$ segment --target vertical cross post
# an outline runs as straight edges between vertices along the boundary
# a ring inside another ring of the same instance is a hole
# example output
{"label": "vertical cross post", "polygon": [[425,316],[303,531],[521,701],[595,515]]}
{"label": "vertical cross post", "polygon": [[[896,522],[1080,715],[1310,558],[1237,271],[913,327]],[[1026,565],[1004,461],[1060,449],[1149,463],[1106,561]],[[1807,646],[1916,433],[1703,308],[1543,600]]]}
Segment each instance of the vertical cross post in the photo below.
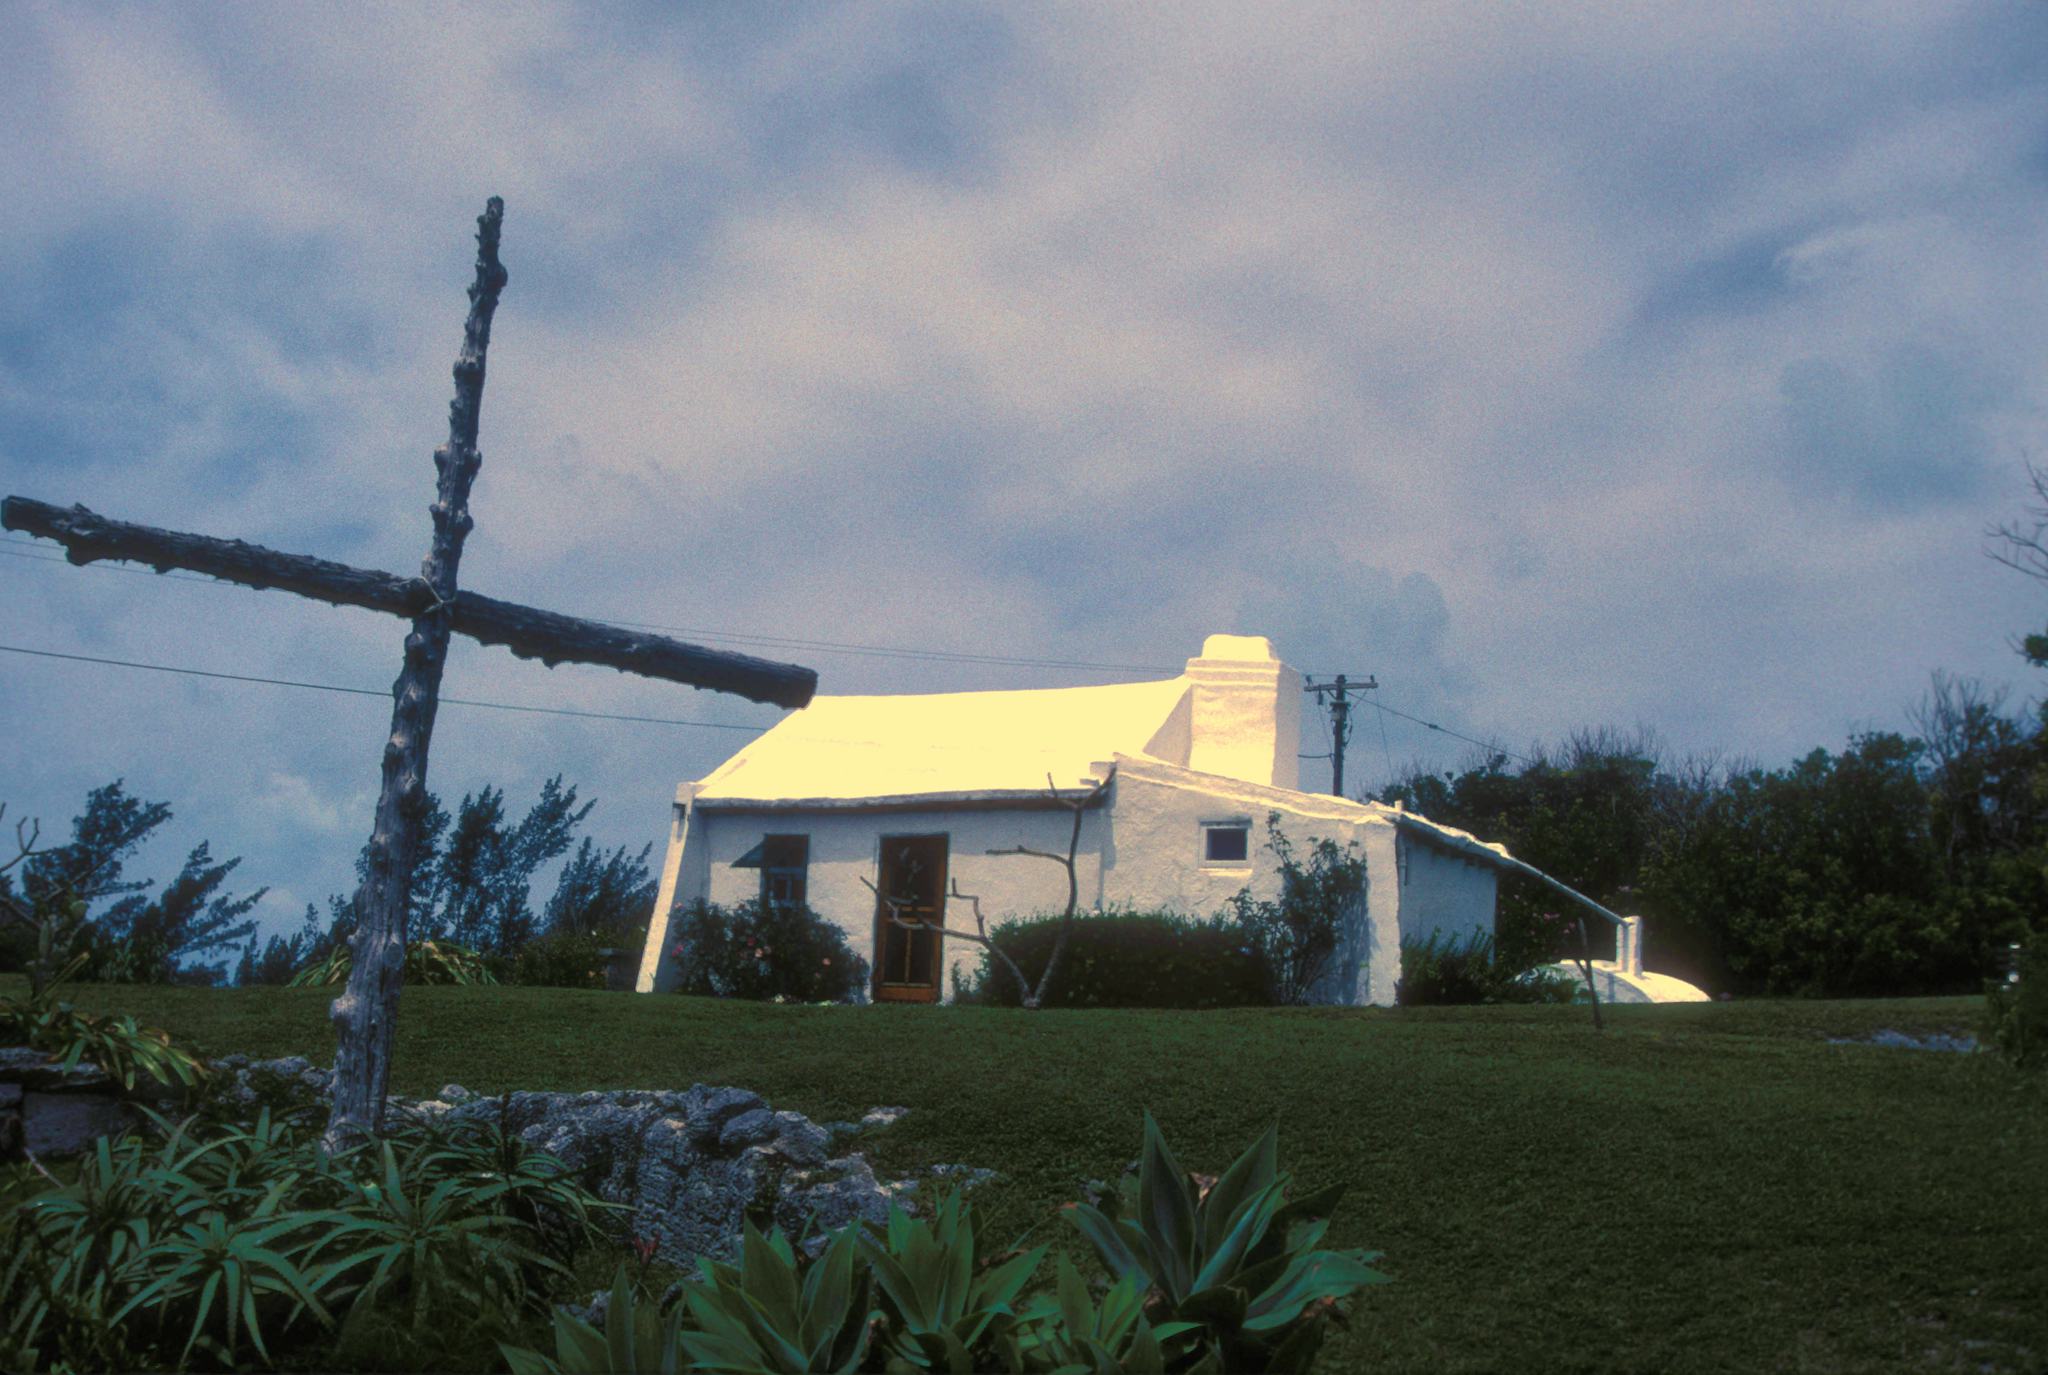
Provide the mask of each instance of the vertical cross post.
{"label": "vertical cross post", "polygon": [[467,499],[481,459],[476,446],[491,322],[507,275],[497,256],[504,203],[493,196],[478,221],[478,251],[462,348],[454,367],[455,394],[449,410],[449,439],[433,454],[438,473],[437,499],[432,507],[433,539],[421,571],[423,609],[414,616],[394,694],[392,725],[382,758],[382,783],[367,858],[367,874],[355,898],[357,926],[352,945],[353,967],[345,990],[329,1010],[337,1035],[333,1105],[324,1140],[330,1152],[380,1134],[404,967],[410,882],[421,839],[428,757],[450,632],[460,558],[472,522]]}

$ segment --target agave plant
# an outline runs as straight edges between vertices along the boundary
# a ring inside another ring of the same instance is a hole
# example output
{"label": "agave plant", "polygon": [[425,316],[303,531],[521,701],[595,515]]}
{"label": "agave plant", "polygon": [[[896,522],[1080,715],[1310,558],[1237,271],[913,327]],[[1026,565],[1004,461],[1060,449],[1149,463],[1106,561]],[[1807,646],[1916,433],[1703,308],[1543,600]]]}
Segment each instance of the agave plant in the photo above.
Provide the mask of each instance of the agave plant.
{"label": "agave plant", "polygon": [[745,1224],[738,1266],[699,1257],[700,1278],[683,1284],[681,1307],[687,1309],[689,1324],[678,1330],[676,1341],[691,1370],[803,1375],[807,1372],[853,1372],[867,1353],[870,1328],[872,1281],[867,1269],[857,1265],[858,1231],[851,1225],[836,1232],[821,1254],[806,1267],[800,1266],[794,1249],[779,1229],[764,1237],[750,1222]]}
{"label": "agave plant", "polygon": [[679,1332],[685,1308],[678,1303],[664,1325],[655,1306],[642,1302],[623,1265],[617,1270],[605,1309],[603,1330],[561,1308],[555,1309],[554,1330],[556,1353],[552,1358],[530,1349],[498,1344],[513,1375],[678,1375],[683,1368]]}
{"label": "agave plant", "polygon": [[664,1323],[655,1308],[641,1300],[622,1266],[617,1273],[605,1311],[603,1329],[562,1309],[555,1310],[555,1356],[500,1344],[513,1375],[601,1375],[605,1372],[745,1372],[749,1375],[806,1375],[810,1372],[851,1372],[859,1368],[869,1349],[872,1279],[858,1258],[856,1227],[840,1228],[817,1258],[806,1265],[779,1229],[765,1237],[749,1222],[744,1225],[738,1266],[699,1257],[699,1277],[681,1284],[681,1297]]}
{"label": "agave plant", "polygon": [[1323,1339],[1328,1312],[1361,1286],[1388,1282],[1372,1265],[1381,1253],[1318,1249],[1343,1186],[1335,1186],[1291,1203],[1284,1196],[1290,1177],[1277,1170],[1277,1127],[1270,1128],[1206,1190],[1174,1158],[1149,1111],[1144,1117],[1144,1146],[1133,1200],[1128,1189],[1105,1198],[1106,1208],[1069,1204],[1069,1216],[1115,1275],[1148,1293],[1148,1310],[1170,1323],[1189,1323],[1168,1338],[1171,1361],[1200,1349],[1227,1370],[1306,1371]]}
{"label": "agave plant", "polygon": [[1045,1254],[1044,1246],[996,1262],[979,1247],[971,1211],[956,1191],[939,1199],[929,1224],[892,1205],[886,1227],[863,1229],[859,1238],[862,1255],[874,1272],[886,1320],[886,1344],[893,1358],[910,1368],[961,1371],[985,1369],[993,1356],[1009,1369],[1019,1368],[1017,1300]]}
{"label": "agave plant", "polygon": [[[1144,1316],[1142,1290],[1133,1276],[1125,1275],[1114,1283],[1098,1305],[1092,1301],[1086,1284],[1070,1260],[1063,1254],[1056,1256],[1056,1293],[1037,1297],[1023,1312],[1021,1348],[1027,1368],[1090,1375],[1162,1375],[1166,1368],[1166,1344],[1200,1326],[1193,1323],[1165,1323],[1156,1327]],[[1205,1356],[1197,1371],[1217,1370],[1213,1356]]]}

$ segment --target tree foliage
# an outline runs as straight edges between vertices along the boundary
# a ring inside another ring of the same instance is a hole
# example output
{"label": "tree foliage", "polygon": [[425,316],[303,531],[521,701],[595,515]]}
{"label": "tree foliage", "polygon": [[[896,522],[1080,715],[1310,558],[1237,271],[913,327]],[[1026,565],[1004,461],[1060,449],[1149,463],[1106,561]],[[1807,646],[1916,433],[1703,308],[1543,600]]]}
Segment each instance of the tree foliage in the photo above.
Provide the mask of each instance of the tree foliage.
{"label": "tree foliage", "polygon": [[544,908],[543,929],[550,934],[568,931],[585,932],[619,939],[637,929],[643,933],[656,897],[657,884],[647,865],[651,843],[629,858],[624,845],[607,855],[597,849],[586,836],[563,868],[555,892]]}
{"label": "tree foliage", "polygon": [[[464,796],[453,817],[429,794],[420,847],[415,857],[407,928],[409,940],[446,942],[487,955],[503,975],[517,975],[518,956],[546,932],[570,929],[562,923],[593,923],[581,929],[584,946],[601,926],[604,939],[629,938],[632,923],[645,924],[655,888],[644,864],[651,847],[630,858],[623,847],[609,855],[596,851],[587,839],[566,865],[542,915],[533,911],[532,886],[539,871],[568,851],[595,801],[578,804],[578,789],[557,775],[545,781],[534,804],[515,823],[506,809],[504,789],[490,786]],[[353,895],[333,894],[328,901],[328,919],[323,928],[310,907],[305,928],[290,939],[275,937],[259,951],[247,951],[244,962],[254,980],[269,981],[288,957],[296,970],[326,961],[353,936],[356,926]],[[355,866],[359,886],[367,872],[367,848]],[[528,960],[527,968],[554,968],[561,960]]]}
{"label": "tree foliage", "polygon": [[91,792],[63,844],[39,848],[25,832],[18,836],[18,856],[0,876],[0,908],[8,917],[6,941],[0,941],[0,964],[26,970],[39,993],[57,968],[79,961],[78,976],[92,981],[218,983],[225,974],[224,960],[205,960],[248,938],[256,923],[248,916],[268,889],[237,897],[220,890],[241,859],[216,862],[204,840],[189,853],[180,871],[153,896],[146,896],[153,882],[125,878],[129,860],[172,815],[169,804],[135,798],[118,779]]}
{"label": "tree foliage", "polygon": [[502,790],[489,787],[464,797],[433,872],[433,911],[416,935],[446,936],[460,945],[502,955],[516,949],[537,933],[538,924],[529,904],[531,883],[539,868],[564,854],[594,802],[578,808],[576,787],[563,788],[560,775],[547,779],[534,806],[515,824],[508,823]]}
{"label": "tree foliage", "polygon": [[[1513,853],[1613,910],[1645,916],[1648,965],[1719,993],[1857,996],[1971,991],[2044,895],[2044,740],[2038,725],[2001,713],[1999,701],[1965,680],[1938,675],[1914,715],[1925,739],[1878,731],[1855,736],[1838,754],[1820,749],[1775,770],[1699,758],[1667,762],[1648,733],[1588,732],[1513,769],[1497,755],[1445,776],[1416,771],[1385,794],[1437,819],[1505,842]],[[1576,924],[1559,918],[1557,899],[1531,883],[1504,882],[1497,923],[1499,960],[1516,969],[1575,952]]]}

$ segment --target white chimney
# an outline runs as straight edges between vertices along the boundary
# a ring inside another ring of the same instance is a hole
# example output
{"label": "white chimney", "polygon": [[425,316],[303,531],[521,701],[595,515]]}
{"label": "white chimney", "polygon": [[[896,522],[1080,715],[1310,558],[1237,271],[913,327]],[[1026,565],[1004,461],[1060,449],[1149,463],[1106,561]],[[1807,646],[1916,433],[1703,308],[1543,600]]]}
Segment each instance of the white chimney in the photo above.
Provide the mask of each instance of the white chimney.
{"label": "white chimney", "polygon": [[1193,685],[1188,768],[1289,790],[1298,788],[1302,697],[1300,675],[1277,658],[1266,636],[1208,635],[1199,657],[1187,661],[1185,675]]}

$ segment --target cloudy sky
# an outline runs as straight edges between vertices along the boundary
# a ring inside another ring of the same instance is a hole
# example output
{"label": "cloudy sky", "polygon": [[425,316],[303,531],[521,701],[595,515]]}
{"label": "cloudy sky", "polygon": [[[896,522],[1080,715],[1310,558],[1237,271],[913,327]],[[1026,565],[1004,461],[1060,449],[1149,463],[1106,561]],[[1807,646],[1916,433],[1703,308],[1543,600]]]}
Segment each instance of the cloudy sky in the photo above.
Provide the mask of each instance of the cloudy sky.
{"label": "cloudy sky", "polygon": [[[1718,749],[1773,764],[1866,728],[1897,727],[1937,666],[2039,694],[2008,639],[2043,622],[2044,590],[1985,558],[1985,527],[2018,514],[2048,439],[2048,6],[2013,2],[1847,6],[855,4],[777,7],[0,6],[0,491],[395,571],[418,567],[481,204],[503,195],[509,285],[495,326],[466,587],[810,664],[838,694],[1080,684],[1175,671],[1211,630],[1267,634],[1298,669],[1376,673],[1385,705],[1516,750],[1585,725],[1652,726],[1674,750]],[[244,860],[276,926],[342,887],[368,828],[387,701],[0,654],[0,800],[60,831],[90,787],[117,776],[178,814],[140,868],[166,874],[200,837]],[[14,534],[0,546],[0,644],[381,690],[397,672],[399,621],[190,579],[66,565]],[[448,708],[435,735],[431,784],[447,801],[492,782],[521,804],[554,772],[600,800],[590,826],[607,846],[658,840],[671,793],[749,737],[738,730]],[[736,726],[772,723],[774,710],[591,668],[544,668],[458,641],[443,691],[462,698]],[[1412,759],[1455,766],[1468,746],[1365,711],[1347,780],[1372,785]]]}

